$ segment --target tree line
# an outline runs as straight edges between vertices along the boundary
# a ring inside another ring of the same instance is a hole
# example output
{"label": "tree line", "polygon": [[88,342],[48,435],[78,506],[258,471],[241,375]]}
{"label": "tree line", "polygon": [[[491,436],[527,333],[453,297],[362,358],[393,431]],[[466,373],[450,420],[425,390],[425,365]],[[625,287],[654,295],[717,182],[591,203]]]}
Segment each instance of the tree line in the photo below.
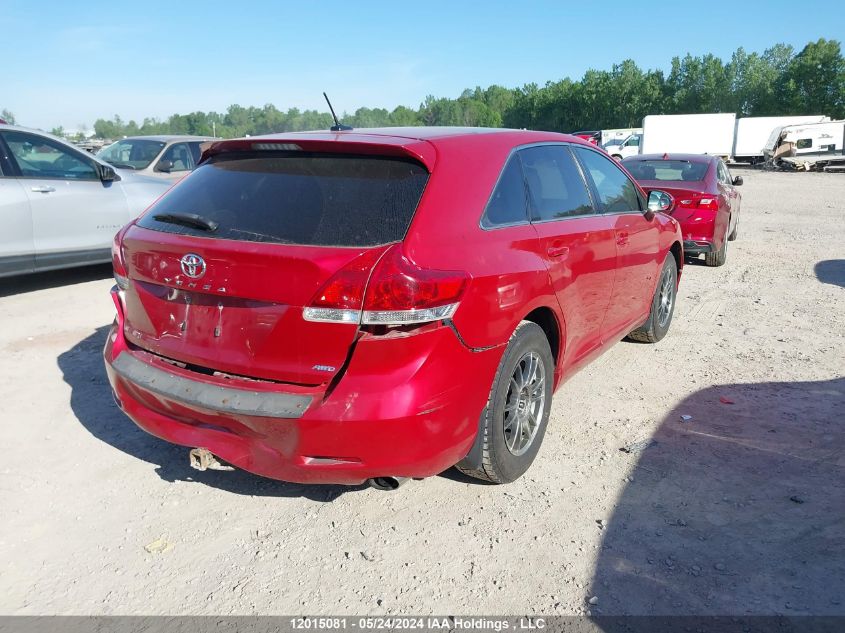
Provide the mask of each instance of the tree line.
{"label": "tree line", "polygon": [[[522,128],[568,132],[580,129],[639,127],[645,115],[716,112],[736,112],[738,116],[760,116],[819,114],[845,119],[845,62],[839,41],[822,39],[807,44],[799,53],[786,44],[777,44],[759,54],[738,48],[727,62],[711,54],[672,58],[670,72],[640,69],[633,60],[626,60],[608,70],[588,70],[580,80],[565,79],[540,86],[534,83],[511,89],[496,85],[465,90],[458,98],[428,96],[416,110],[401,105],[392,110],[363,107],[341,117],[343,122],[354,127],[444,125]],[[232,105],[224,112],[197,112],[173,115],[164,120],[153,118],[125,122],[117,115],[112,120],[99,119],[93,124],[96,137],[113,140],[124,136],[158,134],[184,134],[229,137],[291,131],[326,129],[333,124],[330,113],[292,108],[284,111],[269,103],[261,108]]]}

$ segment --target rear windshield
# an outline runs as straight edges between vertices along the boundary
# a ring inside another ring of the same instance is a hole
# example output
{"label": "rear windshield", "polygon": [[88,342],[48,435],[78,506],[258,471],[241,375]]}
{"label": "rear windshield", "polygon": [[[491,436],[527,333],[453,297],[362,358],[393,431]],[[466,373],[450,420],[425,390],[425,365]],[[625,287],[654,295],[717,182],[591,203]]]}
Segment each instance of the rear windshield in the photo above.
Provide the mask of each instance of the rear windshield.
{"label": "rear windshield", "polygon": [[[429,177],[424,167],[413,161],[399,158],[294,152],[234,154],[220,156],[201,166],[154,205],[137,223],[142,227],[166,232],[222,239],[304,245],[333,246],[373,246],[401,240],[405,235]],[[217,227],[212,230],[154,218],[193,213]]]}
{"label": "rear windshield", "polygon": [[680,160],[635,160],[633,161],[626,161],[622,163],[637,180],[684,181],[703,181],[709,167],[708,163],[693,162]]}

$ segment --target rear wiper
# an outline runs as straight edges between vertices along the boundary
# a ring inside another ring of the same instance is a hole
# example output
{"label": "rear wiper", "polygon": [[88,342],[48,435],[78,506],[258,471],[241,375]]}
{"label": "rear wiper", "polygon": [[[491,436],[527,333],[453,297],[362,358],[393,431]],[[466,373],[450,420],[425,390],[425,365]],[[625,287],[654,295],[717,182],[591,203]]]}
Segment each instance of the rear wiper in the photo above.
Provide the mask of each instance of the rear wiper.
{"label": "rear wiper", "polygon": [[153,219],[158,221],[186,226],[211,232],[216,230],[220,226],[218,222],[205,218],[197,214],[191,213],[163,213],[153,215]]}

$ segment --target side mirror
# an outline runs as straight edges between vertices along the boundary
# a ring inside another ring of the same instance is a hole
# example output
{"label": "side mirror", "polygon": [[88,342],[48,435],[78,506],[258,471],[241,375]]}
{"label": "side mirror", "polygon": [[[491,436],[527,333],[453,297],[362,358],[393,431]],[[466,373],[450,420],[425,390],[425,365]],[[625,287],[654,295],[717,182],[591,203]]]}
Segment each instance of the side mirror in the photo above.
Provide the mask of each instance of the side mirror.
{"label": "side mirror", "polygon": [[652,213],[662,212],[664,213],[670,211],[674,204],[674,200],[670,194],[660,190],[650,190],[648,198],[648,211]]}
{"label": "side mirror", "polygon": [[743,184],[743,179],[741,176],[737,176],[733,178],[733,180],[732,184],[735,186],[739,186]]}
{"label": "side mirror", "polygon": [[173,167],[172,161],[168,160],[162,160],[158,162],[155,168],[155,171],[165,172],[166,173],[170,173]]}
{"label": "side mirror", "polygon": [[97,172],[99,177],[102,182],[111,182],[116,181],[120,179],[112,166],[106,165],[102,165],[97,162]]}

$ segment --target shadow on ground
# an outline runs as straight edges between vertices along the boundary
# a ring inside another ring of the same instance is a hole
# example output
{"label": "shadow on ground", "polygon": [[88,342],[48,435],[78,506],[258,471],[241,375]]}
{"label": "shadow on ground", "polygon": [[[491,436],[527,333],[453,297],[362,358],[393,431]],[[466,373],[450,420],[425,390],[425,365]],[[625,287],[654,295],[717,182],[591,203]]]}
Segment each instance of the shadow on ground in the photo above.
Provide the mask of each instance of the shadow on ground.
{"label": "shadow on ground", "polygon": [[112,274],[112,268],[110,264],[99,264],[76,268],[21,275],[7,278],[0,279],[0,297],[4,297],[36,291],[111,278]]}
{"label": "shadow on ground", "polygon": [[837,260],[824,260],[817,263],[813,269],[819,281],[823,283],[845,287],[845,260],[839,259]]}
{"label": "shadow on ground", "polygon": [[626,485],[608,522],[590,591],[599,598],[593,614],[714,615],[845,615],[845,378],[819,382],[793,383],[728,384],[699,391],[683,400],[664,420],[656,433],[631,453],[632,481]]}
{"label": "shadow on ground", "polygon": [[241,470],[229,472],[211,471],[199,472],[189,467],[188,460],[188,449],[170,444],[144,432],[119,410],[113,400],[103,363],[102,351],[109,327],[104,326],[59,356],[58,361],[64,380],[71,388],[71,407],[77,419],[93,436],[133,457],[156,465],[156,473],[166,481],[193,481],[241,495],[276,497],[304,497],[317,501],[332,501],[344,493],[363,490],[364,486],[304,485],[281,482],[256,476]]}

